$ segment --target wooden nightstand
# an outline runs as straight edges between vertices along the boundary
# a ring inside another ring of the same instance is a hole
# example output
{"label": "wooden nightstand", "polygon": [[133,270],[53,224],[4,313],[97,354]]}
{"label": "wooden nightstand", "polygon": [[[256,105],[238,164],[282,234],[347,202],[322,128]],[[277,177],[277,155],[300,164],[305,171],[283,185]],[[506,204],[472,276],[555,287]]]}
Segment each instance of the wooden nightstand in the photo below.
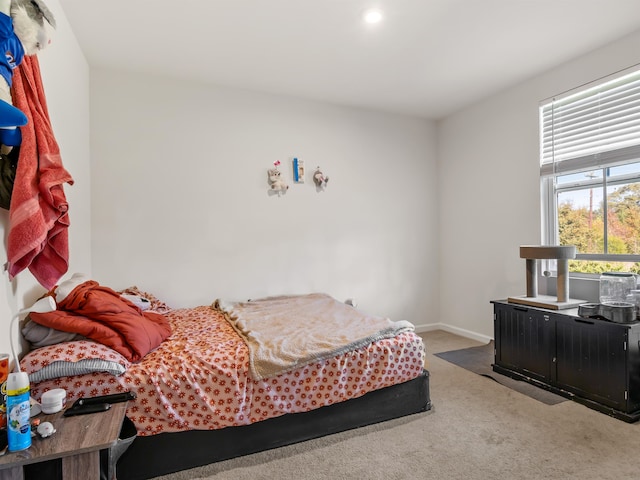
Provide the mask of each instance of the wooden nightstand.
{"label": "wooden nightstand", "polygon": [[48,438],[34,437],[31,448],[17,452],[7,452],[4,456],[0,456],[0,480],[23,480],[22,466],[54,459],[62,459],[63,480],[100,480],[100,450],[108,449],[117,442],[126,411],[127,402],[114,403],[108,411],[92,414],[64,417],[62,412],[50,415],[40,415],[41,421],[48,421],[52,423],[57,432]]}

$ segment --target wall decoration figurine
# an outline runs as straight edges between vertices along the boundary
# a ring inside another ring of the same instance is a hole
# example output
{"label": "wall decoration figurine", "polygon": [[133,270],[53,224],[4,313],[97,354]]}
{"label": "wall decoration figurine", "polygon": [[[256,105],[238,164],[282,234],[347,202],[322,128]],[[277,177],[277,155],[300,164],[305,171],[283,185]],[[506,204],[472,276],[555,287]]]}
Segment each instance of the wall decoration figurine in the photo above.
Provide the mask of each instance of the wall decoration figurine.
{"label": "wall decoration figurine", "polygon": [[270,192],[277,192],[279,197],[282,192],[286,193],[289,187],[286,183],[282,177],[281,173],[278,168],[280,164],[280,160],[274,161],[274,168],[268,170],[268,177],[270,185]]}
{"label": "wall decoration figurine", "polygon": [[324,190],[329,180],[329,177],[324,175],[319,166],[318,166],[315,171],[313,177],[313,179],[318,191]]}
{"label": "wall decoration figurine", "polygon": [[53,15],[41,0],[0,0],[0,42],[4,55],[0,55],[0,142],[3,146],[2,153],[7,154],[13,146],[20,145],[21,139],[20,130],[15,127],[26,125],[27,117],[22,111],[14,107],[12,102],[11,89],[14,69],[19,66],[25,55],[35,55],[51,43],[51,37],[56,25]]}

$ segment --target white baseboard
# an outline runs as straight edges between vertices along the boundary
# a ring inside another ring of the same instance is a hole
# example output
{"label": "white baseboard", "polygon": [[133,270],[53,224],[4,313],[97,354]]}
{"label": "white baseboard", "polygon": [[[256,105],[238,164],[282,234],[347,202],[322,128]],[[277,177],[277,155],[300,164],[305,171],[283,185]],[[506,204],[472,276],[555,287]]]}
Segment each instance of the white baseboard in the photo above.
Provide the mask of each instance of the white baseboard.
{"label": "white baseboard", "polygon": [[488,343],[494,338],[464,329],[446,324],[442,323],[434,323],[432,324],[415,325],[415,329],[416,333],[420,333],[437,330],[442,330],[457,335],[484,343]]}

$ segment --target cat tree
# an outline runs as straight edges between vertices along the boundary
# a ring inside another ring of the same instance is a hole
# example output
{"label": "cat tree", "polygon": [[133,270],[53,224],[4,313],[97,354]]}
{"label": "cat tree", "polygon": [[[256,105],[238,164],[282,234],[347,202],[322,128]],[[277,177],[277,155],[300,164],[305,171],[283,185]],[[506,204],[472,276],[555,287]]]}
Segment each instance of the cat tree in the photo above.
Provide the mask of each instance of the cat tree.
{"label": "cat tree", "polygon": [[[541,246],[525,245],[520,247],[520,258],[526,259],[526,296],[514,297],[509,297],[508,302],[551,309],[566,309],[575,307],[587,301],[569,298],[569,281],[568,260],[576,257],[576,246]],[[557,280],[556,284],[557,296],[538,295],[538,261],[546,259],[555,259],[557,263]]]}

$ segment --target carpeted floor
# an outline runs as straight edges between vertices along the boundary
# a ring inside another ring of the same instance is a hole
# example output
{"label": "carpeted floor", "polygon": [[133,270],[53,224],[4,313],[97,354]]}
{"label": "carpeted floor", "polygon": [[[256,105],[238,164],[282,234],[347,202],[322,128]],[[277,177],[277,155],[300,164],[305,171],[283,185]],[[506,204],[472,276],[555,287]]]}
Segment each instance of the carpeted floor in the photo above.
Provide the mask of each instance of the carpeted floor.
{"label": "carpeted floor", "polygon": [[640,478],[637,460],[640,431],[640,424],[628,424],[571,401],[548,405],[440,358],[437,353],[480,346],[480,343],[442,331],[423,333],[427,349],[427,367],[430,371],[432,411],[239,458],[162,477],[162,480],[263,480],[276,478],[280,480],[360,480],[365,479],[406,480],[512,480],[623,480]]}
{"label": "carpeted floor", "polygon": [[479,375],[484,376],[523,394],[549,405],[554,405],[568,400],[566,398],[525,382],[517,380],[493,371],[492,366],[494,359],[494,342],[492,341],[487,344],[444,352],[435,354],[436,356]]}

